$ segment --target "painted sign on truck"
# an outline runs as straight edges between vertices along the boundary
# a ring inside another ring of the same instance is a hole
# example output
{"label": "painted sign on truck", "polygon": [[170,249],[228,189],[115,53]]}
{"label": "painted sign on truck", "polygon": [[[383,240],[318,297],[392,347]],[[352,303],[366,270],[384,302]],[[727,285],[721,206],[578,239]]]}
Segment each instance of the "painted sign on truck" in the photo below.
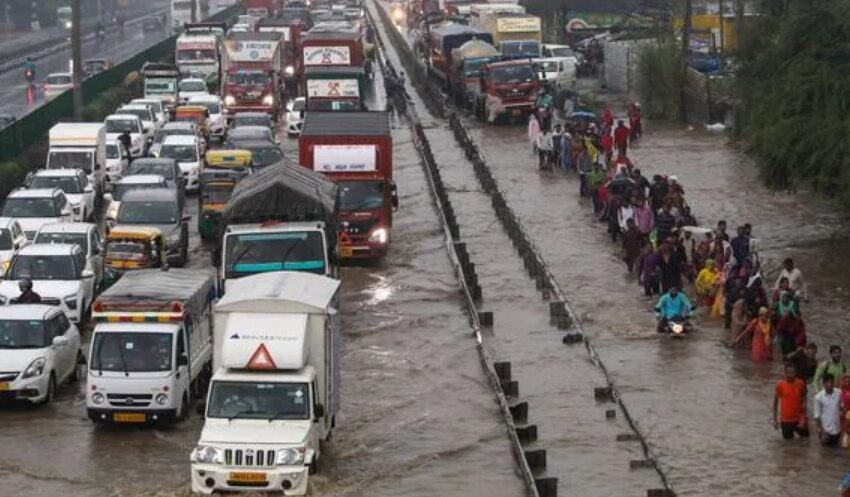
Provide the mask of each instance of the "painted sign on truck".
{"label": "painted sign on truck", "polygon": [[307,98],[359,98],[359,83],[357,79],[312,79],[307,81]]}
{"label": "painted sign on truck", "polygon": [[226,45],[229,59],[234,62],[242,62],[265,61],[271,60],[274,56],[279,44],[277,41],[257,40],[258,41],[244,40],[228,40]]}
{"label": "painted sign on truck", "polygon": [[372,145],[315,145],[313,152],[313,165],[315,171],[327,173],[340,172],[367,172],[376,170],[376,161],[377,155],[376,146]]}
{"label": "painted sign on truck", "polygon": [[497,19],[497,32],[502,33],[512,33],[539,32],[541,29],[541,23],[540,18],[534,17],[509,17],[507,18],[501,18]]}
{"label": "painted sign on truck", "polygon": [[351,65],[351,59],[350,48],[346,46],[308,46],[303,48],[304,62],[304,66],[327,65]]}

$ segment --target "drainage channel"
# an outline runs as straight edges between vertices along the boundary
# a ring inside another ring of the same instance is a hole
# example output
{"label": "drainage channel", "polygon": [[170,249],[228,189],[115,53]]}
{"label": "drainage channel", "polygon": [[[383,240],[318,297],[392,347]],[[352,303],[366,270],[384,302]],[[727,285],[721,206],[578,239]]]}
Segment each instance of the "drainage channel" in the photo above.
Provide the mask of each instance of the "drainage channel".
{"label": "drainage channel", "polygon": [[[535,424],[525,423],[517,428],[517,439],[525,461],[535,478],[535,489],[542,495],[557,495],[559,486],[572,495],[630,495],[643,488],[651,496],[675,495],[621,399],[601,359],[586,339],[562,290],[513,211],[459,119],[451,114],[448,130],[441,121],[426,130],[412,111],[409,116],[446,225],[447,238],[473,317],[480,317],[485,329],[477,331],[481,353],[510,357],[514,360],[494,363],[492,372],[498,376],[498,395],[508,397],[508,426],[516,424],[513,415],[528,418],[529,404]],[[428,109],[439,117],[447,114],[442,94],[429,82],[403,36],[390,24],[385,12],[378,6],[384,35],[388,36]],[[556,347],[559,340],[569,345],[584,342],[586,350]],[[480,311],[481,300],[499,311],[497,316]],[[523,378],[523,401],[519,401],[519,383],[513,378]],[[543,301],[535,296],[535,288],[541,292]],[[504,231],[491,228],[501,222]],[[571,330],[563,337],[555,331]],[[472,163],[472,168],[463,167],[463,162]]]}

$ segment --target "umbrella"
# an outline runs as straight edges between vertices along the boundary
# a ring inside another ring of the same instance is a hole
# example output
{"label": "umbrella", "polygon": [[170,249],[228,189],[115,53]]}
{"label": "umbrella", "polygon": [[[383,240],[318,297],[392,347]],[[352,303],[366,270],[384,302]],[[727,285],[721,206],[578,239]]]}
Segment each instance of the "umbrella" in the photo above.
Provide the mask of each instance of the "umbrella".
{"label": "umbrella", "polygon": [[630,178],[626,176],[619,176],[610,182],[608,186],[608,191],[614,195],[621,196],[628,196],[635,184],[635,182]]}
{"label": "umbrella", "polygon": [[578,112],[573,112],[569,117],[574,119],[577,118],[582,118],[586,119],[595,120],[596,118],[595,114],[591,112],[585,111],[576,111]]}

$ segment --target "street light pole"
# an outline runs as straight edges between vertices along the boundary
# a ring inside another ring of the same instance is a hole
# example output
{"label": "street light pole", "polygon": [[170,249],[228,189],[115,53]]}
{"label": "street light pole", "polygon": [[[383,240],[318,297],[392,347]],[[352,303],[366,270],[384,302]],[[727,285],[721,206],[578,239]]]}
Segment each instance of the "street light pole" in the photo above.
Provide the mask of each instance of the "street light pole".
{"label": "street light pole", "polygon": [[73,95],[74,115],[76,119],[82,119],[83,107],[83,102],[82,83],[83,77],[82,64],[81,41],[81,23],[80,0],[71,0],[71,7],[72,10],[71,21],[72,69]]}
{"label": "street light pole", "polygon": [[686,84],[689,58],[690,41],[692,17],[692,0],[686,0],[685,11],[682,33],[682,76],[680,92],[680,116],[683,121],[687,122],[687,101],[685,88]]}

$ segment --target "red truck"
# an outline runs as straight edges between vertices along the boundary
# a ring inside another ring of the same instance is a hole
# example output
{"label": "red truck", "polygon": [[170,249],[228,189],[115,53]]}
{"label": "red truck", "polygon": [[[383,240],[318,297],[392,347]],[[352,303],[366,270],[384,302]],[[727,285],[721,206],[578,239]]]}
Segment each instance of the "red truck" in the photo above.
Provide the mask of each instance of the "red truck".
{"label": "red truck", "polygon": [[339,210],[339,256],[344,259],[379,259],[387,254],[391,241],[392,213],[398,208],[398,198],[395,184],[392,178],[392,163],[393,145],[388,114],[381,112],[307,112],[299,141],[300,164],[315,171],[324,173],[337,184],[340,193]]}
{"label": "red truck", "polygon": [[481,70],[480,91],[475,107],[475,112],[480,119],[490,123],[494,123],[501,118],[505,117],[509,119],[526,116],[532,112],[541,87],[536,69],[530,59],[489,63]]}
{"label": "red truck", "polygon": [[226,113],[245,111],[265,111],[275,118],[280,114],[281,104],[282,74],[283,70],[281,50],[281,34],[272,32],[261,33],[253,32],[233,32],[224,41],[225,48],[222,59],[222,70],[224,78],[221,88]]}
{"label": "red truck", "polygon": [[262,19],[276,16],[276,0],[243,0],[243,4],[246,14],[257,18]]}
{"label": "red truck", "polygon": [[358,23],[346,22],[323,22],[316,25],[306,33],[302,40],[302,67],[321,66],[358,66],[366,68],[367,62],[364,52],[364,42],[362,33]]}
{"label": "red truck", "polygon": [[293,94],[297,93],[297,83],[300,79],[298,75],[303,73],[301,66],[301,39],[304,33],[307,29],[307,25],[304,21],[294,18],[289,18],[285,19],[262,19],[257,26],[257,32],[276,32],[281,34],[283,73],[283,77],[288,89]]}

